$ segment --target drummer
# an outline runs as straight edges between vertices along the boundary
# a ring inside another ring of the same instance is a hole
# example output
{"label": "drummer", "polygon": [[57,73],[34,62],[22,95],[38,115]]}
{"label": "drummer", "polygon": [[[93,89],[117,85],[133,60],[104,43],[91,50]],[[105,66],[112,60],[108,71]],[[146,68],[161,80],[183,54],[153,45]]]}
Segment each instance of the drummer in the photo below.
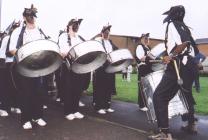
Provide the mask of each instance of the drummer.
{"label": "drummer", "polygon": [[67,55],[70,49],[74,46],[85,41],[86,40],[77,33],[80,25],[83,19],[72,19],[68,22],[67,27],[67,31],[62,33],[59,37],[59,44],[62,57],[66,60],[65,63],[63,63],[62,67],[60,84],[61,86],[60,93],[63,98],[64,108],[64,114],[66,119],[69,120],[80,119],[85,118],[83,114],[79,112],[79,101],[82,93],[88,85],[90,80],[90,73],[84,74],[77,74],[70,69],[69,66],[72,61],[70,57],[70,56]]}
{"label": "drummer", "polygon": [[[43,90],[40,77],[32,78],[26,77],[19,74],[18,75],[18,81],[16,81],[19,97],[21,101],[20,102],[20,107],[22,112],[21,117],[21,121],[23,129],[32,129],[32,122],[36,123],[40,126],[44,126],[47,124],[46,123],[43,118],[43,113],[42,109],[43,109],[42,97],[43,93],[42,92]],[[38,26],[37,26],[35,21],[37,16],[36,17],[37,10],[32,4],[30,8],[25,8],[23,12],[23,17],[24,21],[23,25],[16,29],[14,31],[11,36],[10,44],[9,49],[9,53],[14,56],[15,55],[17,50],[23,45],[29,42],[39,39],[44,39],[45,37]]]}
{"label": "drummer", "polygon": [[[107,60],[106,62],[103,66],[99,68],[94,72],[93,79],[93,102],[95,110],[100,114],[105,114],[108,112],[114,112],[114,111],[111,107],[110,109],[111,97],[112,93],[115,92],[115,74],[110,73],[106,73],[105,70],[107,66]],[[101,31],[101,37],[98,37],[94,39],[102,43],[106,53],[109,53],[117,49],[117,48],[109,38],[110,37],[110,33],[111,25],[106,25],[108,26],[104,26]]]}
{"label": "drummer", "polygon": [[147,34],[142,34],[140,38],[141,44],[138,45],[136,49],[136,57],[138,72],[138,101],[139,107],[141,111],[146,111],[148,110],[146,106],[144,95],[140,85],[141,83],[140,84],[141,77],[143,77],[152,72],[153,72],[151,68],[151,63],[149,63],[150,58],[149,57],[148,55],[150,51],[149,40],[149,33],[145,33]]}
{"label": "drummer", "polygon": [[21,110],[17,107],[19,107],[18,99],[18,95],[16,90],[14,86],[13,87],[12,79],[14,75],[11,74],[12,70],[11,67],[13,63],[13,57],[7,56],[6,55],[7,50],[8,52],[9,47],[11,34],[15,28],[19,27],[20,26],[20,22],[14,22],[16,21],[12,22],[6,30],[5,32],[9,33],[2,39],[2,40],[0,52],[1,52],[1,58],[4,58],[5,60],[5,67],[3,68],[1,68],[1,75],[2,84],[0,84],[2,86],[1,94],[2,94],[1,99],[2,106],[5,112],[0,113],[0,115],[5,115],[5,113],[8,115],[7,111],[8,112],[12,111],[10,112],[19,113],[17,114],[21,113]]}

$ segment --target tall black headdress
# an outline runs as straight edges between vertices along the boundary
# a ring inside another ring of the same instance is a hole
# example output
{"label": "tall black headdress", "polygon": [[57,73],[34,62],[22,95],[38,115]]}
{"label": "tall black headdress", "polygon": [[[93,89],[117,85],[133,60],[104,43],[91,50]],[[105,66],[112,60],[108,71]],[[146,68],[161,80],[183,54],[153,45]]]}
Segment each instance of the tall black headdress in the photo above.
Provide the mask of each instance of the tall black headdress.
{"label": "tall black headdress", "polygon": [[26,17],[28,16],[37,17],[36,15],[37,11],[37,7],[36,9],[33,4],[32,4],[30,8],[25,8],[23,12],[23,16]]}
{"label": "tall black headdress", "polygon": [[170,8],[171,9],[163,13],[163,15],[167,15],[167,16],[163,21],[163,23],[171,21],[181,21],[182,22],[184,18],[185,14],[185,10],[184,6],[180,5],[176,6],[174,6]]}

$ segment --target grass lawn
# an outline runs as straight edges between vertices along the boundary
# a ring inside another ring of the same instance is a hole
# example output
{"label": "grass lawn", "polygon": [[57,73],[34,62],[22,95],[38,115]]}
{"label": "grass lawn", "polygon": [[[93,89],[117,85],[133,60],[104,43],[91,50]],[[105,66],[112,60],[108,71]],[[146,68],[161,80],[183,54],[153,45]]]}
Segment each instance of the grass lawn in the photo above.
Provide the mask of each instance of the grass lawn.
{"label": "grass lawn", "polygon": [[[123,81],[122,82],[122,78],[121,74],[117,74],[116,77],[116,83],[117,95],[113,96],[113,99],[118,100],[129,102],[137,103],[138,99],[138,98],[137,91],[138,93],[137,84],[137,74],[132,74],[131,77],[131,82]],[[208,77],[200,77],[201,91],[200,93],[196,93],[194,87],[193,90],[194,97],[195,99],[197,104],[195,108],[197,113],[200,114],[208,115]],[[92,91],[92,85],[90,85],[89,90],[91,93]]]}

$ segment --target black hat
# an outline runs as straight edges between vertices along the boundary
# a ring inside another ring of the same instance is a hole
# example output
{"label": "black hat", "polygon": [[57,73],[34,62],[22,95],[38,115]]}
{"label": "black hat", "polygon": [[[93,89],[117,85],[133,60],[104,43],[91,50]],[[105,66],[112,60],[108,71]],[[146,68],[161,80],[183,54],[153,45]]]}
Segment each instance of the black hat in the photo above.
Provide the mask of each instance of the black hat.
{"label": "black hat", "polygon": [[167,11],[162,14],[165,15],[169,15],[164,19],[163,23],[167,22],[171,20],[176,20],[183,21],[183,19],[185,15],[185,9],[183,5],[177,5],[179,6],[174,6],[172,7]]}
{"label": "black hat", "polygon": [[68,26],[70,26],[74,24],[74,23],[78,23],[80,25],[83,19],[71,19],[68,23],[67,27]]}
{"label": "black hat", "polygon": [[140,38],[146,37],[150,37],[149,36],[150,33],[143,34],[145,33],[143,33]]}
{"label": "black hat", "polygon": [[32,3],[31,8],[25,8],[23,14],[24,17],[28,16],[37,17],[36,15],[37,11],[37,7],[36,9]]}
{"label": "black hat", "polygon": [[103,26],[102,31],[101,29],[101,33],[103,33],[107,30],[109,30],[110,32],[110,30],[112,26],[113,25],[106,25],[108,26]]}

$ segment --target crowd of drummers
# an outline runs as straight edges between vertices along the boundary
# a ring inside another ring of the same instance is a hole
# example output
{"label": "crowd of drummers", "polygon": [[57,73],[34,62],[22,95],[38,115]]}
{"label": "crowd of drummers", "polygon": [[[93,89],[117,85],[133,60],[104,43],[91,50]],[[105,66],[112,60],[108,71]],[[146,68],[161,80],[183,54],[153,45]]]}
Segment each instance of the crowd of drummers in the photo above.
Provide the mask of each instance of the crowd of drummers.
{"label": "crowd of drummers", "polygon": [[[48,124],[44,117],[43,109],[47,107],[47,99],[50,92],[49,82],[55,84],[57,90],[57,94],[53,94],[57,101],[61,102],[63,109],[63,117],[70,121],[77,119],[83,119],[84,115],[79,108],[84,105],[80,100],[82,93],[87,91],[91,80],[93,87],[93,100],[92,102],[95,112],[101,114],[112,113],[115,111],[111,107],[111,96],[116,93],[115,78],[115,73],[127,68],[133,60],[136,60],[138,72],[138,92],[139,106],[142,111],[146,111],[150,114],[154,114],[155,119],[151,118],[153,121],[157,120],[158,128],[158,133],[147,137],[153,140],[171,140],[173,139],[169,129],[169,125],[170,111],[168,106],[178,93],[184,98],[182,104],[186,104],[186,111],[180,114],[186,125],[181,127],[182,130],[191,134],[197,134],[197,129],[196,125],[197,119],[194,115],[195,111],[194,109],[195,101],[192,94],[192,85],[198,74],[198,65],[202,60],[198,57],[201,55],[192,36],[189,28],[184,22],[185,10],[184,6],[180,5],[171,7],[167,12],[162,14],[166,16],[163,22],[166,26],[164,45],[153,48],[149,47],[149,37],[150,33],[144,33],[139,37],[141,43],[137,45],[135,59],[127,49],[121,50],[110,39],[110,31],[112,26],[108,24],[102,28],[99,34],[91,40],[86,40],[78,34],[79,27],[83,19],[79,19],[75,18],[70,20],[64,30],[59,33],[58,41],[52,41],[50,37],[36,24],[37,10],[32,4],[31,7],[23,9],[23,22],[12,22],[5,31],[1,32],[0,57],[0,116],[6,117],[13,113],[20,114],[21,125],[24,130],[32,129],[34,124],[44,127]],[[147,77],[157,75],[160,70],[159,77],[161,79],[157,84],[155,89],[149,87],[145,80],[152,83]],[[152,90],[152,95],[146,96],[150,93],[146,93],[145,88]],[[47,47],[51,44],[51,48],[40,48]],[[115,55],[109,55],[115,51]],[[120,60],[114,62],[115,58]],[[153,102],[150,106],[149,100]],[[126,60],[122,59],[126,56]]]}

